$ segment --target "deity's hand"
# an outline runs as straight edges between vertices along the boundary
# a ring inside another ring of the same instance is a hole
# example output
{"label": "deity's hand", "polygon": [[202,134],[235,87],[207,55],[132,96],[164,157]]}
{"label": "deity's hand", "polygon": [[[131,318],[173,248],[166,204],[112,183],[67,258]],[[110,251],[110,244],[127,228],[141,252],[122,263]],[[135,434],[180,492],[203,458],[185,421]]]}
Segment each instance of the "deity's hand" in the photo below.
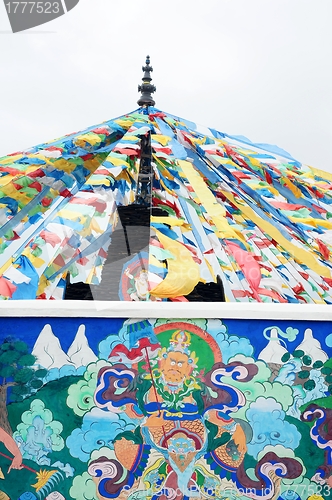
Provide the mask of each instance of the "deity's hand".
{"label": "deity's hand", "polygon": [[10,466],[8,470],[8,474],[12,469],[22,469],[23,465],[22,464],[22,457],[21,453],[20,453],[15,456],[14,457]]}
{"label": "deity's hand", "polygon": [[130,272],[130,268],[128,267],[124,270],[124,274],[130,279],[134,278],[133,277]]}
{"label": "deity's hand", "polygon": [[161,427],[166,423],[163,417],[163,413],[159,414],[161,415],[152,415],[148,417],[146,421],[143,425],[147,427]]}
{"label": "deity's hand", "polygon": [[244,432],[242,428],[238,423],[232,437],[232,438],[234,442],[237,446],[240,453],[245,453],[247,449],[246,442],[246,437]]}

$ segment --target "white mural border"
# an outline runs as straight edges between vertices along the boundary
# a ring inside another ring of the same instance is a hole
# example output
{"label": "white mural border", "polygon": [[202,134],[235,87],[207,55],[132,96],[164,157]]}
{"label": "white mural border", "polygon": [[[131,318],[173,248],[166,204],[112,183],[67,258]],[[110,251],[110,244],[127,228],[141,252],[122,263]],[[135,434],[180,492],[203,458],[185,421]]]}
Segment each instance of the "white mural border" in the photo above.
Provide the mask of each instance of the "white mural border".
{"label": "white mural border", "polygon": [[332,306],[316,304],[270,304],[248,303],[223,303],[215,302],[207,303],[193,302],[189,303],[151,302],[123,302],[91,301],[50,301],[33,300],[29,301],[0,301],[0,317],[74,317],[119,318],[203,318],[244,319],[297,320],[332,321]]}

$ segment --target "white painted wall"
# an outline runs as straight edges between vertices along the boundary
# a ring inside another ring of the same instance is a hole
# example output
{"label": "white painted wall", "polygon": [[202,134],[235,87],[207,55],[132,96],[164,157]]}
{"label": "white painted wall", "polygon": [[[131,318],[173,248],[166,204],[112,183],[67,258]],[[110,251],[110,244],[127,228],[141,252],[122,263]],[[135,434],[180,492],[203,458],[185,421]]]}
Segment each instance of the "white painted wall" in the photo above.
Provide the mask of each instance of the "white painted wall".
{"label": "white painted wall", "polygon": [[146,302],[116,302],[94,301],[52,301],[33,300],[29,301],[0,301],[0,317],[99,317],[112,318],[116,317],[123,318],[172,318],[176,319],[187,318],[254,319],[321,321],[332,321],[332,306],[324,305],[278,304],[226,303],[201,303],[197,302],[183,303],[160,302],[156,303]]}

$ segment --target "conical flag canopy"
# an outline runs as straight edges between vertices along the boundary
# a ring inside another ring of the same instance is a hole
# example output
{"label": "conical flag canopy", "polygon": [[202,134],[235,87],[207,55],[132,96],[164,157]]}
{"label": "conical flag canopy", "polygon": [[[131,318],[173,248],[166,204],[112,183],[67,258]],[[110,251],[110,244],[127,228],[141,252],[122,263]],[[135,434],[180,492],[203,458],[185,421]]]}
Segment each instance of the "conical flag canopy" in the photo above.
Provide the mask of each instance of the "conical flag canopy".
{"label": "conical flag canopy", "polygon": [[[137,254],[129,256],[122,272],[128,283],[126,291],[120,285],[119,298],[126,300],[163,300],[184,301],[199,284],[222,283],[226,302],[332,303],[332,279],[330,255],[332,248],[332,175],[301,164],[280,148],[254,143],[242,137],[236,137],[203,127],[150,106],[144,106],[135,111],[93,127],[0,159],[1,186],[0,191],[0,294],[2,299],[62,299],[68,281],[97,285],[103,280],[103,267],[108,256],[112,255],[112,234],[120,223],[117,209],[141,203],[161,210],[150,210],[150,240],[144,256]],[[150,154],[151,190],[142,199],[142,163],[147,150]],[[144,261],[135,277],[135,257]],[[120,284],[109,283],[110,288]]]}

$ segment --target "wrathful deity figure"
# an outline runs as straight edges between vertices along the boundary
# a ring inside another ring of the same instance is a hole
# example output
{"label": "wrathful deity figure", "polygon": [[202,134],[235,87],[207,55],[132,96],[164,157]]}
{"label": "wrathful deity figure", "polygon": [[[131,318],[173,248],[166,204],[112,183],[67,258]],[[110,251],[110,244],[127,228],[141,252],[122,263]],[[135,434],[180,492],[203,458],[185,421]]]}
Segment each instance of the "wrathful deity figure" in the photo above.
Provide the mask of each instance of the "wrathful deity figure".
{"label": "wrathful deity figure", "polygon": [[150,333],[144,327],[141,334],[131,326],[129,334],[129,349],[122,345],[115,347],[109,356],[113,365],[102,368],[99,372],[95,396],[96,405],[105,410],[124,413],[137,424],[135,431],[118,433],[114,443],[114,458],[102,457],[90,464],[89,472],[96,479],[100,499],[122,497],[125,490],[127,496],[132,491],[145,491],[147,498],[165,500],[216,497],[223,480],[232,481],[236,487],[259,491],[259,497],[269,499],[274,497],[278,477],[294,478],[301,474],[302,465],[293,458],[279,458],[275,453],[269,452],[256,464],[256,480],[248,478],[244,464],[248,443],[252,436],[250,424],[236,417],[237,410],[246,404],[244,391],[239,390],[231,381],[241,382],[244,387],[258,372],[255,364],[232,361],[227,364],[223,363],[221,353],[217,343],[208,333],[195,325],[183,321],[163,324]]}

